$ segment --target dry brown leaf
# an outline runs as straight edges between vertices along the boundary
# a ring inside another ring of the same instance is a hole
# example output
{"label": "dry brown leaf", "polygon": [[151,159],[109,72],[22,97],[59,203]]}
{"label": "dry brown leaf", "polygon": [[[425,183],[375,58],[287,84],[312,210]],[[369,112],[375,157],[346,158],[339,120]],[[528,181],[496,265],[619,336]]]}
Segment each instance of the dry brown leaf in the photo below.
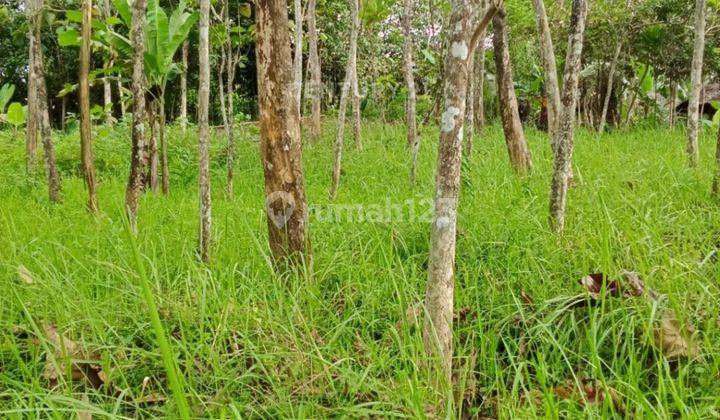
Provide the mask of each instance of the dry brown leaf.
{"label": "dry brown leaf", "polygon": [[17,273],[20,280],[27,284],[30,284],[34,283],[33,275],[24,265],[20,265],[17,269]]}
{"label": "dry brown leaf", "polygon": [[90,352],[85,349],[79,344],[71,340],[61,336],[54,325],[50,324],[44,324],[43,328],[46,338],[51,345],[54,356],[53,358],[47,357],[42,375],[49,383],[50,387],[56,387],[59,378],[64,377],[68,367],[67,363],[71,364],[69,365],[72,381],[85,382],[98,390],[104,383],[100,375],[101,369],[99,365],[92,362],[99,361],[100,357],[96,353]]}
{"label": "dry brown leaf", "polygon": [[574,380],[568,380],[564,386],[559,386],[552,389],[553,394],[560,399],[569,399],[574,398],[579,404],[601,404],[609,397],[615,408],[618,412],[624,412],[625,408],[618,392],[611,387],[603,385],[600,381],[588,380],[581,380],[581,393],[580,393]]}
{"label": "dry brown leaf", "polygon": [[664,356],[668,359],[678,359],[683,357],[692,359],[700,356],[700,351],[699,346],[695,340],[695,328],[687,321],[684,326],[677,318],[674,312],[668,310],[662,317],[660,326],[657,327],[654,334],[655,344],[661,349]]}
{"label": "dry brown leaf", "polygon": [[610,280],[602,273],[591,273],[581,278],[580,283],[588,292],[591,297],[596,300],[600,298],[601,290],[605,289],[607,294],[611,296],[618,296],[620,291],[620,286],[618,282],[614,280]]}

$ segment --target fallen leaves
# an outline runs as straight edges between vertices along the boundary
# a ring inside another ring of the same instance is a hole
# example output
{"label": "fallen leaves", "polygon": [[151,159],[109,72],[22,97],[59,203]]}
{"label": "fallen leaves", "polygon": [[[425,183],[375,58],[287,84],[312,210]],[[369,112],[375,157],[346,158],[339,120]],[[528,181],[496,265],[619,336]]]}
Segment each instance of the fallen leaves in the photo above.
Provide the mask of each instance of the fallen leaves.
{"label": "fallen leaves", "polygon": [[696,332],[694,327],[689,322],[681,323],[677,318],[674,312],[670,311],[666,311],[662,317],[661,323],[656,329],[654,335],[654,339],[656,346],[660,348],[664,356],[670,360],[674,360],[685,357],[692,359],[700,357],[700,348],[695,338]]}
{"label": "fallen leaves", "polygon": [[84,382],[97,390],[103,386],[104,382],[100,375],[101,369],[98,363],[100,358],[97,353],[89,351],[79,344],[61,335],[53,324],[44,324],[43,331],[52,351],[52,355],[47,355],[42,377],[48,381],[51,388],[56,387],[60,378],[64,377],[69,371],[70,377],[73,381]]}
{"label": "fallen leaves", "polygon": [[552,392],[557,398],[565,400],[573,399],[583,405],[601,405],[607,400],[612,404],[616,411],[621,413],[626,411],[620,395],[615,389],[596,380],[582,379],[578,383],[569,379],[564,386],[553,387]]}

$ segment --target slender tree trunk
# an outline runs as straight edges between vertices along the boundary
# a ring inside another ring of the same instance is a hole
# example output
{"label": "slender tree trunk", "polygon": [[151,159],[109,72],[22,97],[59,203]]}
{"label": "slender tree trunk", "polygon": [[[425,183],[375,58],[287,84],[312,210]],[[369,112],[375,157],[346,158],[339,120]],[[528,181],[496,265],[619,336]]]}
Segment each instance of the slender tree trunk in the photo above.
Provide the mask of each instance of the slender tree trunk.
{"label": "slender tree trunk", "polygon": [[622,40],[618,39],[612,61],[610,66],[606,90],[604,98],[603,106],[598,129],[599,132],[604,132],[612,91],[613,86],[614,82],[614,75],[619,57],[622,47]]}
{"label": "slender tree trunk", "polygon": [[286,29],[288,24],[287,0],[266,0],[256,3],[256,54],[260,116],[260,139],[265,180],[266,208],[268,218],[269,240],[271,251],[276,262],[305,263],[311,267],[311,252],[307,222],[299,115],[295,95],[290,42]]}
{"label": "slender tree trunk", "polygon": [[26,170],[29,175],[34,174],[36,169],[37,151],[37,139],[39,120],[38,113],[37,100],[36,75],[34,70],[35,64],[35,60],[34,52],[36,43],[35,40],[34,21],[32,0],[26,0],[26,11],[28,22],[28,33],[29,45],[28,52],[29,56],[28,61],[27,92],[27,110],[26,133]]}
{"label": "slender tree trunk", "polygon": [[[82,27],[80,56],[79,92],[80,114],[80,122],[81,156],[85,183],[88,193],[88,201],[87,206],[89,211],[96,214],[99,210],[96,190],[96,186],[92,140],[90,108],[90,99],[89,76],[91,53],[91,31],[92,9],[92,0],[82,0]],[[109,83],[104,85],[109,88]]]}
{"label": "slender tree trunk", "polygon": [[228,195],[232,196],[234,192],[234,173],[235,151],[234,128],[234,89],[233,85],[234,75],[234,63],[233,66],[229,71],[227,78],[227,102],[228,126],[227,135],[228,139],[227,162],[227,185],[226,187]]}
{"label": "slender tree trunk", "polygon": [[36,100],[36,110],[38,114],[38,121],[40,129],[45,157],[45,168],[48,181],[49,200],[54,203],[61,202],[61,192],[60,177],[57,169],[49,115],[47,93],[41,43],[42,11],[44,7],[43,0],[32,0],[33,7],[29,10],[31,17],[31,27],[34,32],[32,39],[33,43],[33,72],[35,76],[35,86],[37,91]]}
{"label": "slender tree trunk", "polygon": [[[106,76],[103,80],[103,95],[104,99],[105,119],[107,125],[112,127],[113,123],[113,116],[112,97],[111,84],[109,79]],[[105,67],[110,68],[114,65],[114,58],[111,56]]]}
{"label": "slender tree trunk", "polygon": [[301,105],[302,77],[303,58],[302,54],[303,50],[303,23],[302,0],[294,0],[294,21],[295,25],[294,38],[295,47],[294,52],[293,68],[295,92],[295,97],[298,109],[298,115],[301,115]]}
{"label": "slender tree trunk", "polygon": [[145,131],[145,121],[146,117],[144,59],[144,39],[143,29],[145,25],[146,0],[134,0],[132,6],[132,14],[131,43],[133,50],[132,95],[133,93],[132,114],[132,148],[130,173],[126,195],[126,205],[130,226],[133,231],[137,233],[137,217],[139,201],[144,182],[144,173],[147,162]]}
{"label": "slender tree trunk", "polygon": [[468,158],[472,156],[474,137],[474,117],[475,113],[474,108],[475,98],[474,100],[475,84],[475,54],[473,54],[469,57],[468,64],[468,86],[466,112],[466,118],[465,133],[466,137],[465,142],[466,155]]}
{"label": "slender tree trunk", "polygon": [[[475,70],[475,75],[473,75],[475,90],[473,94],[474,106],[473,104],[474,113],[474,117],[473,121],[475,126],[475,131],[480,132],[483,128],[485,124],[484,94],[485,74],[485,40],[486,34],[484,30],[480,37],[477,49],[474,66]],[[468,151],[469,156],[472,151]]]}
{"label": "slender tree trunk", "polygon": [[160,94],[160,98],[158,100],[158,115],[156,116],[159,127],[157,133],[160,146],[160,154],[162,177],[162,191],[165,195],[169,194],[170,182],[170,177],[167,141],[165,137],[166,118],[165,113],[165,93],[163,88]]}
{"label": "slender tree trunk", "polygon": [[355,145],[358,149],[362,149],[361,126],[360,106],[359,79],[357,68],[357,58],[358,40],[360,28],[359,9],[359,1],[354,0],[350,0],[351,4],[351,14],[352,28],[351,26],[350,61],[352,73],[351,85],[352,97],[353,133]]}
{"label": "slender tree trunk", "polygon": [[308,0],[308,12],[307,16],[308,22],[309,53],[308,72],[311,101],[311,118],[310,131],[313,138],[315,139],[319,138],[321,130],[321,112],[322,90],[321,72],[318,48],[318,33],[316,23],[316,0]]}
{"label": "slender tree trunk", "polygon": [[573,0],[571,16],[570,31],[568,43],[568,51],[565,66],[560,124],[555,143],[557,148],[555,155],[550,198],[550,226],[556,232],[562,232],[564,227],[566,203],[572,163],[574,120],[579,93],[578,86],[587,8],[586,0]]}
{"label": "slender tree trunk", "polygon": [[123,96],[123,85],[121,80],[117,80],[118,97],[119,103],[120,105],[121,115],[124,119],[126,113],[126,109],[125,102]]}
{"label": "slender tree trunk", "polygon": [[671,84],[671,99],[669,113],[669,125],[671,129],[675,128],[676,111],[677,101],[677,84],[673,81]]}
{"label": "slender tree trunk", "polygon": [[338,191],[341,172],[342,152],[344,144],[344,130],[348,97],[353,86],[353,81],[356,57],[355,59],[357,40],[357,32],[354,23],[357,19],[359,5],[357,0],[350,0],[351,6],[351,21],[353,24],[351,28],[350,47],[350,56],[346,65],[345,78],[342,86],[338,111],[338,125],[336,139],[334,145],[334,159],[332,181],[330,192],[330,199],[334,199]]}
{"label": "slender tree trunk", "polygon": [[493,41],[495,54],[496,76],[504,134],[511,163],[515,171],[519,173],[529,172],[532,168],[532,163],[519,115],[517,98],[515,92],[509,50],[508,32],[504,6],[501,6],[493,19],[494,34]]}
{"label": "slender tree trunk", "polygon": [[548,129],[551,139],[554,139],[558,128],[558,120],[560,113],[560,93],[555,55],[553,45],[550,29],[543,0],[533,0],[533,4],[535,11],[537,29],[540,41],[540,55],[545,77],[544,84],[545,91],[547,98],[547,115]]}
{"label": "slender tree trunk", "polygon": [[696,0],[694,26],[694,34],[695,32],[693,55],[691,69],[691,85],[688,104],[688,136],[687,147],[688,163],[690,167],[696,166],[699,159],[698,136],[700,98],[700,94],[702,87],[703,57],[705,45],[706,9],[706,0]]}
{"label": "slender tree trunk", "polygon": [[182,62],[183,68],[180,77],[180,120],[182,131],[185,134],[187,127],[187,75],[188,63],[189,41],[187,40],[183,42],[182,49]]}
{"label": "slender tree trunk", "polygon": [[160,156],[158,152],[158,139],[161,128],[159,122],[159,99],[158,98],[151,100],[150,107],[150,115],[151,131],[150,142],[148,146],[149,162],[149,167],[148,178],[151,191],[156,192],[158,189],[160,183],[159,178]]}
{"label": "slender tree trunk", "polygon": [[[447,386],[451,386],[453,348],[452,342],[454,292],[454,270],[457,216],[457,208],[460,184],[460,166],[464,124],[468,76],[467,60],[473,52],[473,29],[485,29],[477,26],[488,25],[489,19],[483,19],[480,25],[474,24],[473,13],[474,4],[468,0],[453,0],[448,30],[448,50],[445,56],[443,74],[443,111],[441,119],[439,148],[433,220],[431,227],[430,251],[427,286],[425,300],[425,310],[426,316],[423,335],[426,351],[441,361],[442,373],[437,380]],[[492,5],[487,13],[494,14],[496,10]]]}
{"label": "slender tree trunk", "polygon": [[407,92],[406,113],[407,135],[407,141],[408,145],[411,149],[411,162],[410,180],[411,184],[415,185],[417,160],[419,151],[419,138],[417,134],[416,99],[416,92],[414,74],[412,25],[414,12],[414,5],[413,0],[404,0],[404,8],[402,20],[402,24],[404,37],[403,48],[403,69]]}
{"label": "slender tree trunk", "polygon": [[201,260],[205,263],[210,263],[211,230],[212,224],[210,179],[209,158],[209,119],[208,115],[209,105],[210,66],[209,61],[209,28],[210,0],[200,0],[199,42],[199,74],[198,107],[199,151],[199,200],[200,206],[199,252]]}

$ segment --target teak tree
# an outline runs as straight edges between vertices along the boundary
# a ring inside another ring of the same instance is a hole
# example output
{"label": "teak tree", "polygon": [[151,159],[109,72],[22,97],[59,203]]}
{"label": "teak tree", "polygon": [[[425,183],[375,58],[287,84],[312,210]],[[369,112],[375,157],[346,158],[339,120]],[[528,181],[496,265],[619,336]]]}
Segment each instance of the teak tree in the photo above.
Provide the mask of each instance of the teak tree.
{"label": "teak tree", "polygon": [[88,193],[88,197],[87,208],[93,213],[97,213],[99,209],[96,190],[96,184],[92,143],[91,121],[90,110],[90,95],[89,76],[91,53],[91,33],[92,11],[92,0],[82,0],[82,26],[80,56],[79,91],[80,117],[81,157],[85,183]]}
{"label": "teak tree", "polygon": [[550,196],[550,226],[556,232],[560,232],[564,229],[565,215],[572,160],[574,127],[576,110],[579,93],[578,85],[581,63],[587,7],[586,0],[573,0],[567,53],[564,72],[561,112],[558,129],[554,143],[556,147]]}
{"label": "teak tree", "polygon": [[209,122],[208,117],[210,84],[209,41],[209,28],[210,0],[200,0],[199,40],[199,77],[198,100],[199,160],[199,198],[200,206],[199,252],[201,260],[205,263],[210,263],[211,230],[212,222],[209,158]]}
{"label": "teak tree", "polygon": [[696,0],[694,22],[694,31],[695,35],[693,53],[691,67],[691,83],[688,103],[687,134],[687,146],[688,164],[692,167],[696,166],[699,159],[698,134],[700,98],[703,83],[702,79],[703,57],[705,45],[706,9],[706,0]]}
{"label": "teak tree", "polygon": [[537,31],[540,41],[540,57],[544,72],[544,87],[547,99],[547,119],[548,131],[551,139],[554,139],[557,129],[561,103],[556,62],[551,34],[548,20],[543,0],[533,0],[533,6],[535,10]]}
{"label": "teak tree", "polygon": [[308,0],[307,20],[308,30],[308,44],[309,48],[308,61],[308,81],[309,95],[311,99],[311,108],[310,131],[313,138],[315,139],[319,138],[321,129],[321,112],[322,90],[321,71],[318,47],[318,35],[316,15],[316,0]]}
{"label": "teak tree", "polygon": [[412,24],[413,18],[414,0],[404,0],[404,6],[402,20],[403,33],[404,37],[403,44],[403,70],[407,91],[406,113],[407,135],[407,141],[408,145],[411,149],[411,162],[410,181],[413,186],[415,183],[417,162],[419,151],[419,137],[417,133],[416,101],[416,93],[414,73]]}
{"label": "teak tree", "polygon": [[482,19],[478,22],[476,5],[471,0],[452,0],[447,37],[448,50],[445,55],[443,71],[443,99],[433,219],[431,229],[430,251],[425,302],[425,321],[423,335],[426,351],[440,361],[442,373],[438,380],[447,386],[451,385],[452,367],[452,341],[454,290],[454,271],[458,200],[460,184],[460,168],[468,77],[468,59],[473,52],[481,34],[497,11],[496,4],[490,4]]}
{"label": "teak tree", "polygon": [[260,112],[260,145],[265,182],[267,220],[271,252],[276,261],[287,261],[293,264],[311,263],[311,250],[308,229],[302,160],[302,149],[299,118],[295,97],[290,41],[287,31],[288,23],[287,0],[266,0],[256,3],[256,54],[259,108]]}

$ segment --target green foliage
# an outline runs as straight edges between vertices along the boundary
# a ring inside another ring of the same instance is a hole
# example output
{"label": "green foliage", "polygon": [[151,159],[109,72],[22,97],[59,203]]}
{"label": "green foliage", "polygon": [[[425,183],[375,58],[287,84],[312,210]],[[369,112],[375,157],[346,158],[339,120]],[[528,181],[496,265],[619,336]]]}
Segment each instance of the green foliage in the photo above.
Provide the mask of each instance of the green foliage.
{"label": "green foliage", "polygon": [[8,107],[6,117],[6,121],[11,124],[17,129],[21,125],[25,124],[26,120],[26,109],[21,104],[17,102],[12,102]]}
{"label": "green foliage", "polygon": [[15,91],[15,85],[5,83],[0,89],[0,114],[4,113],[7,105],[12,98]]}

